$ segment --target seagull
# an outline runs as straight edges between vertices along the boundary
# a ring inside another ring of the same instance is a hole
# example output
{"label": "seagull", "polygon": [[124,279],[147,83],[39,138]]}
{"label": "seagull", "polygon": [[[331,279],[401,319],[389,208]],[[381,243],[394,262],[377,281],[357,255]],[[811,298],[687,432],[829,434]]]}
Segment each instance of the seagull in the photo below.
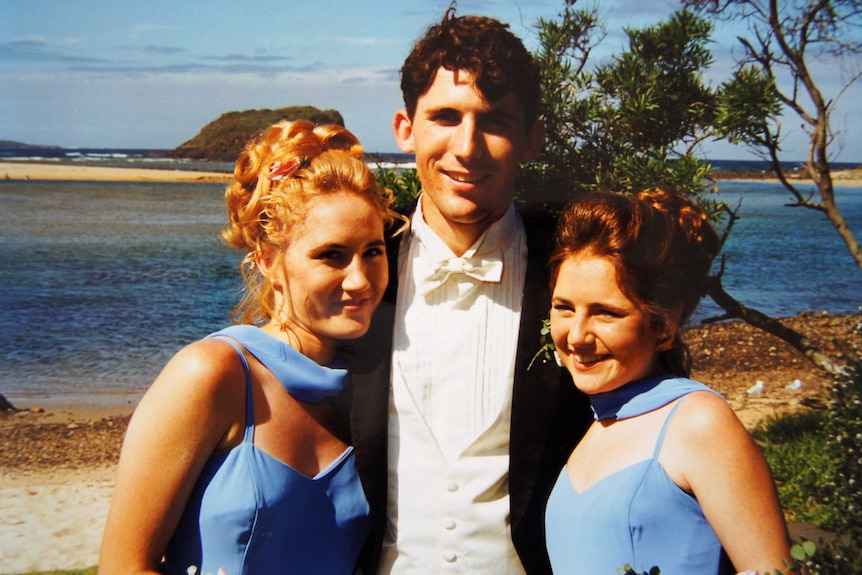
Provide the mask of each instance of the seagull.
{"label": "seagull", "polygon": [[795,379],[793,382],[785,386],[785,389],[794,391],[802,388],[802,381],[799,379]]}
{"label": "seagull", "polygon": [[758,394],[764,391],[764,383],[762,380],[758,380],[754,386],[750,387],[747,391],[748,394]]}

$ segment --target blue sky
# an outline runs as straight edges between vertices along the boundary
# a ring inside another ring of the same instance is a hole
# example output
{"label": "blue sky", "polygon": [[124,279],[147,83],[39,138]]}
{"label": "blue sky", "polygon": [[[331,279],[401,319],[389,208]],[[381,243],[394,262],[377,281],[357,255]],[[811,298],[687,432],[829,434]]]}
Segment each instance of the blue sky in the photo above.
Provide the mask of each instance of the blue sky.
{"label": "blue sky", "polygon": [[[337,109],[368,151],[397,151],[391,133],[391,116],[401,105],[397,73],[415,38],[441,17],[450,0],[331,0],[327,1],[267,0],[149,0],[141,3],[98,0],[0,0],[0,139],[66,147],[139,148],[173,148],[196,135],[202,126],[227,111],[305,105]],[[563,6],[563,0],[460,0],[457,13],[490,15],[508,23],[532,50],[537,46],[535,21],[554,18]],[[604,0],[598,4],[607,19],[608,35],[595,57],[605,57],[625,47],[624,26],[637,27],[658,23],[677,7],[675,0]],[[730,76],[734,30],[718,28],[712,49],[716,62],[707,77],[714,85]],[[862,99],[862,83],[844,95],[832,122],[850,135],[862,128],[862,107],[850,105]],[[786,159],[804,159],[805,140],[797,119],[787,123]],[[836,95],[843,70],[826,61],[817,67],[826,96]],[[749,152],[723,144],[712,144],[704,153],[713,159],[753,158]],[[838,161],[862,162],[862,138],[847,136]]]}

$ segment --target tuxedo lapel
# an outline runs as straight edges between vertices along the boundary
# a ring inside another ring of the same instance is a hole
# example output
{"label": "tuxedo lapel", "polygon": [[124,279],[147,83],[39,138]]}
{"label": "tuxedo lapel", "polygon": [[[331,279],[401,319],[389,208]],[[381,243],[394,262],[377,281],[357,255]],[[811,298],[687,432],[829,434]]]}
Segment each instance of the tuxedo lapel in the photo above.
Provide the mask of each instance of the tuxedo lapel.
{"label": "tuxedo lapel", "polygon": [[551,298],[547,263],[556,217],[549,209],[523,215],[528,241],[528,262],[515,367],[510,444],[510,502],[512,537],[525,569],[530,575],[551,573],[544,537],[544,511],[547,498],[563,465],[592,418],[587,399],[576,390],[568,373],[553,362],[540,357],[533,360],[542,346],[541,335],[543,320],[548,317]]}
{"label": "tuxedo lapel", "polygon": [[547,364],[542,357],[533,361],[541,346],[541,332],[543,319],[547,318],[550,305],[549,289],[539,262],[531,256],[528,266],[528,273],[524,293],[513,389],[510,447],[510,489],[512,520],[513,527],[518,524],[531,500],[540,470],[546,456],[545,452],[554,418],[553,408],[562,385],[564,372],[553,363]]}

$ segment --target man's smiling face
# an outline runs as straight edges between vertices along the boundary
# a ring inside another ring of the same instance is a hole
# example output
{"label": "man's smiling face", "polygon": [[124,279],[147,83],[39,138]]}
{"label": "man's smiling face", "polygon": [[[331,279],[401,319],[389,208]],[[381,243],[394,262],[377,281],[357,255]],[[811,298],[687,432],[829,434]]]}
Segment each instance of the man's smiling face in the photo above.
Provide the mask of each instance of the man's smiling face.
{"label": "man's smiling face", "polygon": [[396,115],[394,126],[398,143],[403,151],[415,153],[418,173],[423,189],[423,213],[428,224],[446,241],[444,229],[455,228],[475,240],[494,222],[503,216],[511,203],[520,162],[531,160],[539,151],[545,134],[540,126],[526,127],[523,111],[516,96],[510,93],[498,101],[489,102],[475,85],[473,74],[464,71],[439,68],[430,89],[418,99],[416,112],[411,120],[403,110]]}

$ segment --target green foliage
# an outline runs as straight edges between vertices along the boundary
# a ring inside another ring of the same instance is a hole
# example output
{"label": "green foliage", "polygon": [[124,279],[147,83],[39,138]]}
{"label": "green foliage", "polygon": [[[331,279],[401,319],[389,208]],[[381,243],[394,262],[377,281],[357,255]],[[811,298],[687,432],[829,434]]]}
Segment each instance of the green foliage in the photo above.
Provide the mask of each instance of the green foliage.
{"label": "green foliage", "polygon": [[421,186],[416,169],[401,169],[397,170],[378,166],[376,170],[378,185],[393,192],[395,199],[393,203],[393,209],[402,213],[417,199],[421,191]]}
{"label": "green foliage", "polygon": [[[791,520],[811,522],[826,530],[837,534],[836,540],[819,543],[817,553],[806,560],[811,574],[862,574],[862,491],[859,487],[862,476],[862,358],[855,358],[855,362],[833,383],[828,410],[784,417],[773,421],[753,434],[763,447],[764,453],[776,480],[782,505]],[[856,331],[862,337],[862,323]]]}
{"label": "green foliage", "polygon": [[840,534],[839,538],[828,546],[822,557],[818,554],[813,564],[818,568],[813,573],[862,574],[862,490],[859,485],[862,480],[862,360],[834,383],[827,419],[824,424],[825,450],[834,464],[821,479],[818,492],[821,502],[834,510],[834,516],[827,527]]}
{"label": "green foliage", "polygon": [[791,521],[809,522],[828,529],[834,522],[837,510],[821,502],[818,494],[819,486],[824,476],[833,473],[834,463],[824,447],[823,427],[827,418],[827,413],[822,411],[813,411],[804,413],[788,415],[771,421],[762,428],[753,433],[754,437],[760,444],[777,483],[778,493],[787,518]]}
{"label": "green foliage", "polygon": [[171,155],[175,157],[233,162],[250,139],[266,128],[280,121],[305,119],[316,124],[337,124],[343,126],[344,122],[340,113],[335,110],[320,110],[311,106],[293,106],[284,108],[238,111],[228,112],[208,124],[193,138],[172,151]]}
{"label": "green foliage", "polygon": [[528,365],[527,370],[529,371],[537,360],[548,361],[554,360],[555,345],[551,337],[550,330],[550,318],[544,318],[542,324],[539,336],[539,341],[540,347],[536,354],[531,359]]}
{"label": "green foliage", "polygon": [[646,152],[671,146],[682,139],[696,137],[711,120],[715,107],[715,93],[703,84],[700,73],[711,64],[711,54],[706,47],[713,25],[689,11],[677,11],[665,23],[640,30],[626,29],[631,47],[611,63],[598,67],[596,80],[605,98],[613,102],[619,117],[614,125],[631,144],[636,151]]}
{"label": "green foliage", "polygon": [[774,77],[770,76],[760,69],[749,66],[736,71],[731,81],[724,84],[720,94],[716,115],[716,123],[731,143],[742,143],[757,147],[767,146],[771,140],[769,122],[781,112],[781,103],[778,97]]}
{"label": "green foliage", "polygon": [[[543,116],[547,131],[547,144],[536,161],[526,166],[519,187],[521,195],[549,201],[567,201],[576,194],[595,189],[631,193],[656,186],[701,200],[712,166],[694,155],[698,143],[706,139],[723,137],[716,119],[723,93],[705,85],[702,76],[713,60],[707,46],[712,28],[710,22],[689,11],[679,10],[665,22],[641,30],[627,29],[629,47],[609,63],[588,69],[589,55],[604,33],[597,10],[574,9],[575,0],[567,0],[558,20],[538,21],[540,46],[536,55],[542,71],[543,93]],[[707,202],[710,213],[717,216],[721,209]]]}

